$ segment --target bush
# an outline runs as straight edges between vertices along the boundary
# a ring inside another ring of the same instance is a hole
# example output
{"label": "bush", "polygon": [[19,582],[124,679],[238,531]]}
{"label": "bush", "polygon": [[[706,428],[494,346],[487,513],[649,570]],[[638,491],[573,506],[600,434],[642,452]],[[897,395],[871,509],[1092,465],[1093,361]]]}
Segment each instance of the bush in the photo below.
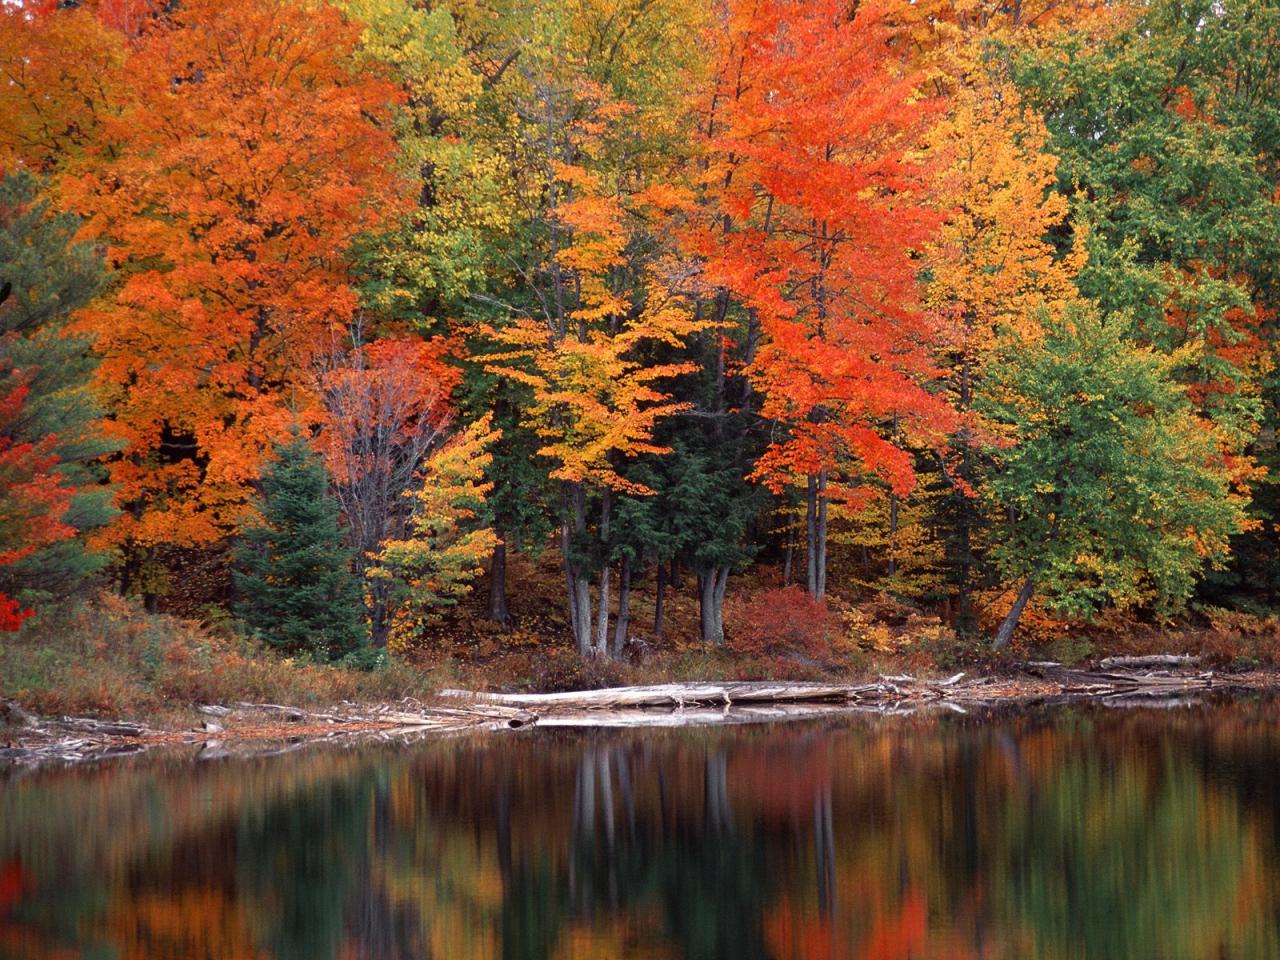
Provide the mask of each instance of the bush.
{"label": "bush", "polygon": [[843,625],[839,617],[826,606],[825,602],[813,598],[801,587],[793,585],[757,592],[745,598],[732,598],[726,601],[724,615],[728,646],[735,652],[748,655],[781,657],[798,655],[815,659],[824,658],[829,654],[831,643],[843,634]]}

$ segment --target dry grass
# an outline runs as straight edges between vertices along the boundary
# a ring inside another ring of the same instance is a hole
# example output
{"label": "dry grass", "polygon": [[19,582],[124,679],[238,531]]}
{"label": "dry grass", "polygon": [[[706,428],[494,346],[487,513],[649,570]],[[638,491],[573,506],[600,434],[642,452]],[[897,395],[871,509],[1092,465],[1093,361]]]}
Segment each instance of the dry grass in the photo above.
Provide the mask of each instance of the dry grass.
{"label": "dry grass", "polygon": [[0,697],[12,698],[38,713],[163,717],[186,710],[194,704],[246,701],[300,704],[385,700],[421,694],[435,684],[434,678],[402,663],[370,672],[289,661],[220,630],[172,616],[146,614],[135,604],[105,593],[93,599],[50,608],[26,623],[21,631],[0,641]]}

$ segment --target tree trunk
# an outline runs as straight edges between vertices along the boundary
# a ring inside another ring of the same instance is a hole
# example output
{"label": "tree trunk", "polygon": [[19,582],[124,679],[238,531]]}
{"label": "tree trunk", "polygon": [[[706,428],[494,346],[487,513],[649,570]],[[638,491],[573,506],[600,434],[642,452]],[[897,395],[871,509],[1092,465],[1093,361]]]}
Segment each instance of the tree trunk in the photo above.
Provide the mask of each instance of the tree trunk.
{"label": "tree trunk", "polygon": [[569,517],[562,526],[562,548],[571,623],[576,648],[579,654],[585,656],[592,652],[592,629],[590,581],[586,572],[572,558],[573,537],[584,538],[586,533],[586,515],[585,490],[581,483],[567,484],[566,494]]}
{"label": "tree trunk", "polygon": [[1035,574],[1027,578],[1007,616],[1002,623],[992,644],[992,649],[999,650],[1005,648],[1009,643],[1016,629],[1021,615],[1035,588]]}
{"label": "tree trunk", "polygon": [[784,554],[783,587],[790,585],[792,577],[793,559],[794,548],[792,543],[788,542],[785,548]]}
{"label": "tree trunk", "polygon": [[818,529],[817,514],[817,478],[811,474],[807,479],[806,504],[806,550],[807,570],[806,589],[813,596],[818,596],[817,569],[817,533]]}
{"label": "tree trunk", "polygon": [[623,654],[629,628],[629,611],[632,571],[630,555],[624,555],[621,564],[618,605],[618,612],[613,643],[612,656],[616,659],[620,659]]}
{"label": "tree trunk", "polygon": [[716,630],[722,644],[725,640],[723,618],[723,610],[728,578],[730,573],[730,567],[724,566],[720,571],[714,594]]}
{"label": "tree trunk", "polygon": [[384,582],[370,585],[368,607],[370,619],[370,631],[371,645],[377,650],[385,647],[389,639],[388,606],[387,590]]}
{"label": "tree trunk", "polygon": [[653,632],[656,639],[661,639],[663,629],[666,581],[666,569],[660,559],[657,564],[656,579],[656,594]]}
{"label": "tree trunk", "polygon": [[723,611],[723,603],[729,571],[728,566],[707,568],[699,574],[700,615],[702,640],[708,644],[720,645],[724,644]]}
{"label": "tree trunk", "polygon": [[818,599],[825,597],[827,577],[828,506],[828,502],[825,494],[827,486],[827,476],[824,472],[819,474],[818,481],[818,523],[816,552],[817,558],[817,590],[814,596]]}
{"label": "tree trunk", "polygon": [[896,539],[898,528],[898,502],[896,494],[890,493],[889,508],[889,543],[888,576],[893,577],[897,571],[896,548]]}
{"label": "tree trunk", "polygon": [[610,612],[610,588],[611,568],[607,559],[609,539],[609,526],[611,507],[611,493],[607,488],[603,494],[601,510],[600,539],[606,558],[602,564],[599,576],[598,615],[594,653],[599,656],[605,656],[609,654],[608,631]]}
{"label": "tree trunk", "polygon": [[592,602],[590,578],[586,573],[581,571],[575,576],[574,585],[578,617],[576,644],[579,653],[584,656],[592,655],[593,651],[592,620]]}
{"label": "tree trunk", "polygon": [[489,619],[505,626],[511,621],[507,602],[506,579],[506,548],[505,531],[499,526],[494,530],[499,539],[493,550],[490,568]]}
{"label": "tree trunk", "polygon": [[957,538],[959,555],[959,574],[956,589],[956,607],[955,622],[957,634],[968,636],[975,632],[977,625],[972,599],[972,579],[973,557],[970,526],[970,515],[968,503],[961,503],[960,508]]}

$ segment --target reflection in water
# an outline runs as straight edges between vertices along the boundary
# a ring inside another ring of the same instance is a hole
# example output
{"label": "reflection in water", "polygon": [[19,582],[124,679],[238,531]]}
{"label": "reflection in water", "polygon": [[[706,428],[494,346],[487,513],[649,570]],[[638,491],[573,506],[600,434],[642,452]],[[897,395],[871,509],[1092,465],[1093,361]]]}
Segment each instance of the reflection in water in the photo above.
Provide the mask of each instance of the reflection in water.
{"label": "reflection in water", "polygon": [[1280,884],[1276,780],[1280,765],[1280,702],[1252,701],[1175,711],[1124,711],[1079,707],[986,718],[902,719],[682,731],[597,732],[550,730],[428,743],[407,749],[316,750],[281,758],[207,763],[139,761],[91,770],[47,771],[0,779],[0,958],[272,958],[276,960],[542,958],[1029,958],[1280,958]]}

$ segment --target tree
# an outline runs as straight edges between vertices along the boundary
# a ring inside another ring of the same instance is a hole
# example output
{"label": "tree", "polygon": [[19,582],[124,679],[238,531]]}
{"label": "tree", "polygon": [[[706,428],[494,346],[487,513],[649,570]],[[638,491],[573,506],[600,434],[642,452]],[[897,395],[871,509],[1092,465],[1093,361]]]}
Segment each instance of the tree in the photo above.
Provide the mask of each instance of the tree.
{"label": "tree", "polygon": [[1220,564],[1227,553],[1229,537],[1245,526],[1244,498],[1232,491],[1226,439],[1197,412],[1187,389],[1176,382],[1177,369],[1195,359],[1189,350],[1169,355],[1133,343],[1127,320],[1078,303],[1058,317],[1042,312],[1043,335],[1034,341],[1018,334],[1001,340],[975,402],[978,411],[1001,430],[1006,442],[994,452],[995,465],[985,487],[1004,520],[995,532],[994,560],[1007,581],[1020,583],[1019,592],[996,637],[996,648],[1008,645],[1028,600],[1038,591],[1055,610],[1087,616],[1106,604],[1122,607],[1152,604],[1165,611],[1177,609],[1187,598],[1205,564]]}
{"label": "tree", "polygon": [[523,299],[509,301],[510,316],[491,324],[492,335],[507,351],[492,358],[488,369],[525,386],[524,420],[543,442],[539,451],[560,487],[561,542],[572,631],[580,653],[607,654],[612,564],[607,554],[612,511],[618,495],[648,493],[626,483],[626,460],[663,449],[652,441],[655,425],[682,406],[670,400],[668,381],[689,369],[682,363],[652,362],[652,348],[662,343],[675,349],[698,326],[669,253],[674,247],[667,213],[686,195],[670,180],[688,136],[687,118],[676,109],[679,89],[689,81],[702,11],[688,4],[626,0],[622,6],[575,0],[538,6],[529,19],[530,43],[523,47],[510,94],[515,186],[525,217],[514,259]]}
{"label": "tree", "polygon": [[234,609],[249,630],[274,648],[290,653],[305,653],[322,660],[335,660],[357,649],[366,639],[358,581],[351,572],[351,552],[344,546],[337,502],[329,494],[329,479],[323,463],[301,432],[296,432],[288,442],[276,449],[276,458],[263,470],[261,519],[246,528],[236,554],[237,564],[234,579],[238,598]]}
{"label": "tree", "polygon": [[[1280,419],[1280,393],[1273,373],[1280,292],[1280,208],[1274,196],[1280,177],[1280,132],[1274,92],[1280,81],[1280,61],[1273,55],[1280,38],[1280,13],[1272,3],[1237,0],[1225,3],[1156,1],[1139,5],[1132,23],[1100,44],[1074,31],[1015,55],[1013,75],[1026,102],[1043,113],[1051,137],[1048,148],[1060,157],[1059,179],[1072,198],[1072,218],[1088,227],[1088,263],[1079,275],[1080,292],[1105,310],[1131,313],[1136,338],[1169,353],[1188,343],[1197,346],[1194,360],[1179,373],[1196,405],[1228,440],[1237,484],[1259,497],[1254,516],[1275,515],[1274,487],[1260,480],[1261,469],[1276,466],[1269,434]],[[1238,559],[1225,584],[1258,588],[1274,603],[1280,582],[1271,576],[1279,556],[1274,523],[1256,524],[1236,542]]]}
{"label": "tree", "polygon": [[1068,200],[1057,190],[1056,159],[1046,151],[1047,135],[1042,120],[1022,103],[1015,88],[1003,76],[1003,65],[986,54],[988,39],[956,33],[943,52],[949,86],[946,112],[929,132],[935,158],[934,198],[947,217],[925,250],[928,272],[925,302],[941,322],[940,355],[949,402],[959,415],[949,454],[939,465],[951,491],[934,503],[947,540],[948,574],[956,606],[956,626],[965,633],[977,627],[971,597],[983,559],[980,541],[988,524],[979,490],[984,426],[973,413],[973,398],[984,377],[984,366],[1000,336],[1038,337],[1039,316],[1046,310],[1057,315],[1076,295],[1073,279],[1085,261],[1079,245],[1060,256],[1053,242],[1054,234],[1064,232]]}
{"label": "tree", "polygon": [[410,494],[413,505],[405,538],[385,541],[368,573],[369,580],[393,583],[391,638],[400,642],[437,617],[442,607],[456,605],[458,597],[470,591],[472,581],[484,572],[484,562],[493,549],[497,538],[484,520],[485,498],[492,486],[483,477],[491,458],[489,447],[499,438],[491,429],[491,417],[484,417],[461,431],[426,461],[421,486]]}
{"label": "tree", "polygon": [[100,254],[87,244],[72,240],[80,223],[68,214],[53,214],[36,178],[20,171],[0,179],[0,263],[11,294],[0,306],[0,356],[21,373],[26,397],[8,427],[12,442],[32,444],[57,458],[53,471],[72,494],[64,520],[77,534],[48,544],[4,568],[0,582],[9,593],[65,597],[108,563],[109,554],[91,541],[115,515],[98,459],[119,449],[105,434],[104,412],[90,390],[96,361],[87,337],[69,332],[74,312],[85,306],[101,289],[105,280]]}
{"label": "tree", "polygon": [[266,454],[294,420],[311,425],[324,416],[310,380],[314,359],[351,320],[357,302],[348,271],[348,249],[356,235],[373,227],[397,208],[386,111],[396,91],[353,60],[360,29],[324,3],[305,7],[283,1],[195,0],[170,10],[143,30],[123,68],[129,96],[102,126],[83,168],[59,181],[67,205],[87,217],[83,233],[104,245],[121,278],[110,295],[82,313],[76,329],[93,337],[103,357],[97,378],[100,394],[112,411],[112,430],[126,448],[109,466],[124,512],[112,528],[110,540],[126,549],[126,571],[156,543],[200,546],[221,538],[249,515],[248,502]]}
{"label": "tree", "polygon": [[0,114],[7,118],[0,131],[0,168],[8,172],[20,166],[37,173],[48,173],[65,168],[70,160],[83,158],[94,144],[104,123],[117,113],[122,95],[121,68],[126,56],[126,39],[98,18],[93,11],[82,5],[9,3],[0,8]]}
{"label": "tree", "polygon": [[[893,45],[893,32],[882,5],[862,3],[852,17],[838,0],[731,4],[716,50],[715,88],[706,121],[709,157],[705,181],[713,186],[716,217],[693,247],[704,257],[703,279],[741,304],[757,329],[748,333],[751,383],[762,395],[760,414],[777,425],[774,440],[758,461],[753,474],[777,492],[799,483],[807,496],[808,589],[817,598],[826,590],[827,503],[834,497],[856,504],[871,494],[873,477],[903,495],[914,481],[910,456],[884,434],[895,417],[902,433],[922,435],[938,431],[945,421],[945,406],[924,387],[933,370],[930,347],[935,338],[928,316],[918,308],[914,252],[927,240],[936,218],[923,206],[923,168],[908,155],[933,107],[917,93],[921,78],[905,68]],[[723,322],[728,302],[723,299],[714,322]]]}
{"label": "tree", "polygon": [[[420,481],[424,463],[444,442],[454,418],[451,396],[461,372],[447,361],[452,344],[439,339],[431,341],[412,336],[386,337],[365,344],[364,317],[357,316],[350,327],[349,342],[336,345],[330,355],[321,357],[318,389],[324,400],[327,417],[319,439],[332,475],[335,494],[344,514],[357,577],[362,581],[384,542],[402,539],[414,505],[408,495]],[[365,582],[373,645],[384,646],[388,636],[391,599],[389,580],[379,577]]]}
{"label": "tree", "polygon": [[[65,519],[74,491],[66,487],[56,471],[57,457],[52,451],[54,439],[46,438],[37,443],[15,439],[13,426],[21,421],[29,389],[21,372],[4,368],[0,388],[0,575],[7,573],[7,568],[26,559],[42,549],[74,536],[76,531]],[[15,631],[33,611],[22,607],[17,599],[0,591],[0,631]]]}

